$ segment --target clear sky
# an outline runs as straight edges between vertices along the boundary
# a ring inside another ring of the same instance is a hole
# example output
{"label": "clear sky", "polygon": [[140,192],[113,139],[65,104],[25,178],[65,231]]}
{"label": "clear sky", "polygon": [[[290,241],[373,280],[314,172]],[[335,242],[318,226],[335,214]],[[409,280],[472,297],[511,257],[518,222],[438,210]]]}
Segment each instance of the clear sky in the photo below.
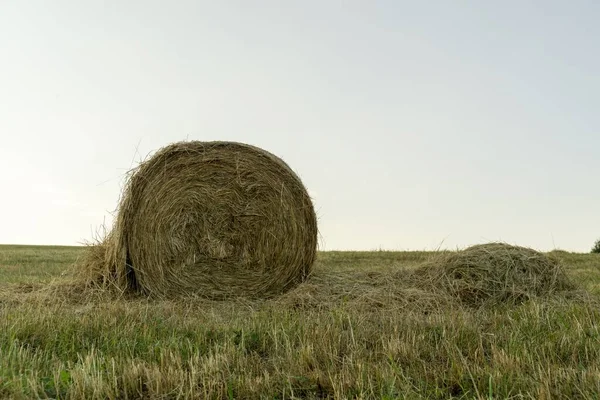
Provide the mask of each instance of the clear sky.
{"label": "clear sky", "polygon": [[152,1],[8,0],[0,1],[0,243],[45,244],[76,244],[91,238],[103,223],[110,225],[126,171],[157,148],[178,140],[233,140],[257,145],[283,158],[300,175],[313,197],[318,214],[322,249],[418,249],[453,248],[497,240],[547,250],[589,251],[600,232],[600,3],[596,1],[309,1]]}

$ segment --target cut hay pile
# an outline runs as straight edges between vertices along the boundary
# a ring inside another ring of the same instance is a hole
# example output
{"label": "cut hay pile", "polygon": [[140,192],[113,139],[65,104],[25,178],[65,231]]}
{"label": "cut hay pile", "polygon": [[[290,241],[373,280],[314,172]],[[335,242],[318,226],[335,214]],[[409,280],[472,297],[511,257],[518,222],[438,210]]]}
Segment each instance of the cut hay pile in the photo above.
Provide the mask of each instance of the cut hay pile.
{"label": "cut hay pile", "polygon": [[470,247],[458,252],[443,252],[413,272],[410,278],[415,286],[438,292],[444,292],[468,306],[477,307],[507,303],[517,304],[533,298],[550,296],[557,293],[575,290],[575,286],[566,275],[560,262],[532,249],[500,243],[490,243]]}
{"label": "cut hay pile", "polygon": [[101,244],[90,249],[82,267],[89,281],[114,286],[123,291],[133,291],[160,297],[195,295],[212,298],[237,296],[266,297],[287,291],[308,277],[315,259],[317,248],[317,222],[311,199],[299,178],[284,161],[264,150],[245,144],[230,142],[206,142],[192,141],[172,144],[162,149],[134,170],[129,176],[112,230]]}

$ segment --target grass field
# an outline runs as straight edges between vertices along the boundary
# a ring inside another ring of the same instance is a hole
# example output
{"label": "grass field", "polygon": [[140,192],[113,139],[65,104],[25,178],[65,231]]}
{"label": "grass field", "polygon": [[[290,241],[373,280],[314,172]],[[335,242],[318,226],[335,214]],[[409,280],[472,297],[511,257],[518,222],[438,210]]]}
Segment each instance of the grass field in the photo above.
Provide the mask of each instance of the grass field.
{"label": "grass field", "polygon": [[277,299],[258,301],[241,300],[222,302],[194,299],[160,301],[137,298],[117,298],[98,292],[83,293],[52,282],[81,255],[82,248],[0,246],[0,398],[121,399],[188,399],[397,398],[451,398],[600,399],[600,309],[596,300],[600,294],[600,255],[554,252],[564,261],[568,274],[593,296],[589,299],[567,299],[556,297],[531,301],[521,305],[476,309],[436,304],[434,299],[402,285],[402,273],[418,265],[432,254],[421,252],[321,252],[311,281]]}

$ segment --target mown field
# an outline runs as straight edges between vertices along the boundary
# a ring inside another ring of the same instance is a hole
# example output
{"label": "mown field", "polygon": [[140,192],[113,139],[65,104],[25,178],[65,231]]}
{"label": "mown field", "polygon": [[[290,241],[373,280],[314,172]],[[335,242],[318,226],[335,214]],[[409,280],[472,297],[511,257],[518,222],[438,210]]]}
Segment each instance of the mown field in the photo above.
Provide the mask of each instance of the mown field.
{"label": "mown field", "polygon": [[554,252],[563,262],[570,277],[590,294],[589,298],[556,296],[532,300],[518,305],[502,305],[477,309],[437,303],[435,298],[403,284],[402,274],[415,268],[433,254],[420,252],[321,252],[311,280],[288,294],[271,300],[253,301],[246,300],[212,301],[196,298],[161,301],[82,290],[62,282],[61,273],[71,266],[81,254],[82,248],[0,246],[0,398],[119,399],[301,399],[322,398],[433,399],[440,398],[531,399],[599,399],[600,391],[600,255]]}

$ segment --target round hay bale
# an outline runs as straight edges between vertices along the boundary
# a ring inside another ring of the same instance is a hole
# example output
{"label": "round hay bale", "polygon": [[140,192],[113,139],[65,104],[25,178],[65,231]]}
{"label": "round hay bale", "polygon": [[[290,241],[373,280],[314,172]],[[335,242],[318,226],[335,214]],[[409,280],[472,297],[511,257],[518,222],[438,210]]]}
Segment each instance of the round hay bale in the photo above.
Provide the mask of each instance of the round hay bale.
{"label": "round hay bale", "polygon": [[316,258],[317,246],[317,220],[312,202],[300,179],[285,162],[267,151],[243,143],[190,141],[175,143],[161,149],[156,154],[132,171],[126,185],[112,232],[107,236],[104,271],[100,277],[123,290],[133,290],[160,297],[192,294],[212,298],[237,296],[266,297],[287,291],[306,279]]}
{"label": "round hay bale", "polygon": [[490,243],[473,246],[458,252],[444,252],[413,273],[412,277],[418,285],[428,287],[432,290],[445,292],[456,298],[464,304],[473,307],[506,303],[517,304],[536,297],[544,297],[560,292],[575,290],[575,286],[567,276],[560,262],[532,249],[501,243]]}

